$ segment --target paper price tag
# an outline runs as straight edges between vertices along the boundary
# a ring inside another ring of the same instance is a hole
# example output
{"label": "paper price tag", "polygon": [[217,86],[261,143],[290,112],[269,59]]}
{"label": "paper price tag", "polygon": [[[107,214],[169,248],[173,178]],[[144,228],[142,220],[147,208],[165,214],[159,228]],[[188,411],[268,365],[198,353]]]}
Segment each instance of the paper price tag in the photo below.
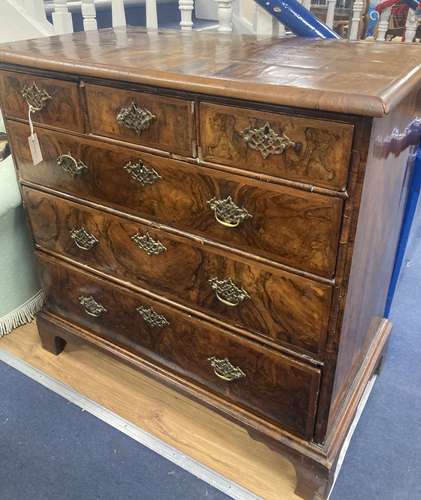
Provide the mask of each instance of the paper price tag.
{"label": "paper price tag", "polygon": [[32,133],[28,138],[29,145],[32,159],[34,167],[35,166],[43,161],[43,159],[42,154],[39,143],[38,138],[36,133]]}
{"label": "paper price tag", "polygon": [[43,159],[42,154],[37,135],[34,131],[31,115],[33,111],[33,109],[30,104],[28,107],[28,118],[30,129],[30,135],[28,138],[29,146],[33,163],[34,166],[38,165]]}

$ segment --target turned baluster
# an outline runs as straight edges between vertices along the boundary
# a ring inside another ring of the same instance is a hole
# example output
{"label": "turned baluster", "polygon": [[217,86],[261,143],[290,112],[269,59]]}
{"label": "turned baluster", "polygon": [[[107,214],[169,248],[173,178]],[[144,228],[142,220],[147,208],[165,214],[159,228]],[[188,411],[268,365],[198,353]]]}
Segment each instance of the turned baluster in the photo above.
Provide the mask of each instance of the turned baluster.
{"label": "turned baluster", "polygon": [[415,12],[413,9],[409,9],[408,12],[405,28],[405,43],[412,43],[414,40],[416,33],[418,25],[418,22],[416,17]]}
{"label": "turned baluster", "polygon": [[359,39],[359,31],[361,19],[361,15],[364,8],[364,0],[356,0],[353,5],[353,11],[350,30],[349,35],[349,40],[355,40]]}
{"label": "turned baluster", "polygon": [[185,31],[187,30],[191,30],[193,26],[192,17],[192,13],[194,6],[194,0],[179,0],[179,7],[181,19],[180,24],[181,30]]}
{"label": "turned baluster", "polygon": [[381,13],[379,22],[378,27],[377,35],[376,39],[379,41],[385,41],[386,39],[386,35],[389,25],[389,21],[391,13],[392,8],[390,7],[388,8],[387,8]]}
{"label": "turned baluster", "polygon": [[158,27],[157,6],[157,0],[146,0],[146,27],[149,29],[157,29]]}
{"label": "turned baluster", "polygon": [[327,0],[327,9],[326,20],[326,24],[329,28],[333,29],[335,12],[336,2],[336,0]]}
{"label": "turned baluster", "polygon": [[112,0],[111,4],[112,10],[112,26],[115,27],[122,26],[126,26],[126,18],[124,6],[124,0]]}
{"label": "turned baluster", "polygon": [[232,0],[216,0],[218,7],[218,32],[232,32]]}
{"label": "turned baluster", "polygon": [[83,23],[84,31],[97,30],[96,10],[94,0],[82,0],[81,7],[81,11],[83,19]]}
{"label": "turned baluster", "polygon": [[52,19],[55,30],[57,34],[73,33],[73,27],[72,16],[68,9],[67,4],[67,0],[54,0],[54,11],[52,14]]}

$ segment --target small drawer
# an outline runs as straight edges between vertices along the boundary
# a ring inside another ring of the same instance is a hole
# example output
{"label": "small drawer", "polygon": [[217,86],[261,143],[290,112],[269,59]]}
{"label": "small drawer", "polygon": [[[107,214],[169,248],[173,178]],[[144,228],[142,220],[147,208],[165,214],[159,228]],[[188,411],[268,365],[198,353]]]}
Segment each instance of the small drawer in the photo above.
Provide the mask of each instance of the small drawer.
{"label": "small drawer", "polygon": [[334,275],[342,211],[342,199],[258,181],[183,162],[94,141],[38,129],[38,136],[44,161],[33,167],[26,139],[26,129],[19,124],[9,124],[13,151],[21,179],[29,181],[124,210],[149,220],[163,224],[284,264],[330,278]]}
{"label": "small drawer", "polygon": [[47,296],[45,310],[90,331],[120,347],[169,369],[231,402],[267,419],[305,438],[310,438],[313,431],[321,370],[261,347],[252,342],[185,314],[175,309],[90,275],[58,261],[41,257],[42,269],[42,280]]}
{"label": "small drawer", "polygon": [[90,128],[92,134],[115,138],[120,140],[190,157],[194,154],[193,150],[194,126],[193,103],[186,100],[149,93],[123,90],[96,85],[86,84],[86,91]]}
{"label": "small drawer", "polygon": [[[39,77],[34,75],[29,75],[11,72],[0,71],[0,94],[2,102],[2,110],[6,117],[23,119],[28,120],[29,104],[33,110],[31,118],[34,123],[52,126],[72,131],[83,132],[84,128],[77,83]],[[26,131],[29,137],[29,127]]]}
{"label": "small drawer", "polygon": [[353,134],[353,125],[316,119],[296,117],[297,116],[205,103],[200,103],[200,139],[201,153],[204,160],[255,172],[336,190],[344,190],[346,186]]}
{"label": "small drawer", "polygon": [[24,197],[36,243],[39,247],[73,259],[92,268],[165,296],[176,302],[194,308],[230,324],[269,338],[277,342],[299,347],[316,354],[322,350],[327,329],[332,291],[330,286],[286,272],[261,265],[203,245],[195,240],[176,236],[155,228],[137,223],[93,209],[32,189],[24,188]]}

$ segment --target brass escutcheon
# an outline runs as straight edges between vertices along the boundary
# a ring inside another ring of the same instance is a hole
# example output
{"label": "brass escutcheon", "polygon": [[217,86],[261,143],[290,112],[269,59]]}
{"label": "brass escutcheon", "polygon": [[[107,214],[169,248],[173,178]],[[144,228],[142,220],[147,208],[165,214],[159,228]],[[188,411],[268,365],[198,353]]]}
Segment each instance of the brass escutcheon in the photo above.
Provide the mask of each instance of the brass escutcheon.
{"label": "brass escutcheon", "polygon": [[244,221],[253,217],[245,208],[238,207],[232,200],[231,196],[228,196],[227,198],[220,200],[213,198],[207,202],[211,209],[214,213],[215,218],[217,222],[224,226],[233,228],[238,226]]}
{"label": "brass escutcheon", "polygon": [[78,296],[79,303],[83,306],[85,312],[89,315],[95,317],[99,317],[108,310],[101,304],[96,301],[93,296]]}
{"label": "brass escutcheon", "polygon": [[229,358],[219,359],[212,355],[208,360],[214,371],[215,375],[224,380],[230,382],[242,378],[247,376],[241,368],[235,366],[227,359]]}

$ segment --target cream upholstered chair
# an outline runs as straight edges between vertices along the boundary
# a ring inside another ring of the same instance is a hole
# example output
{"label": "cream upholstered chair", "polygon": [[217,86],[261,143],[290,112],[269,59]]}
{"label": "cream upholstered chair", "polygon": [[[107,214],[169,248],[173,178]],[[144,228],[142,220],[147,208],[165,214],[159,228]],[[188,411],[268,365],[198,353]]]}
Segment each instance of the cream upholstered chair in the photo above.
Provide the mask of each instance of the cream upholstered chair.
{"label": "cream upholstered chair", "polygon": [[[10,155],[0,162],[0,337],[10,332],[17,327],[32,320],[35,314],[42,306],[42,294],[34,264],[34,259],[32,253],[32,243],[27,228],[20,194],[15,175],[12,158]],[[0,114],[0,131],[4,130],[3,121]]]}

